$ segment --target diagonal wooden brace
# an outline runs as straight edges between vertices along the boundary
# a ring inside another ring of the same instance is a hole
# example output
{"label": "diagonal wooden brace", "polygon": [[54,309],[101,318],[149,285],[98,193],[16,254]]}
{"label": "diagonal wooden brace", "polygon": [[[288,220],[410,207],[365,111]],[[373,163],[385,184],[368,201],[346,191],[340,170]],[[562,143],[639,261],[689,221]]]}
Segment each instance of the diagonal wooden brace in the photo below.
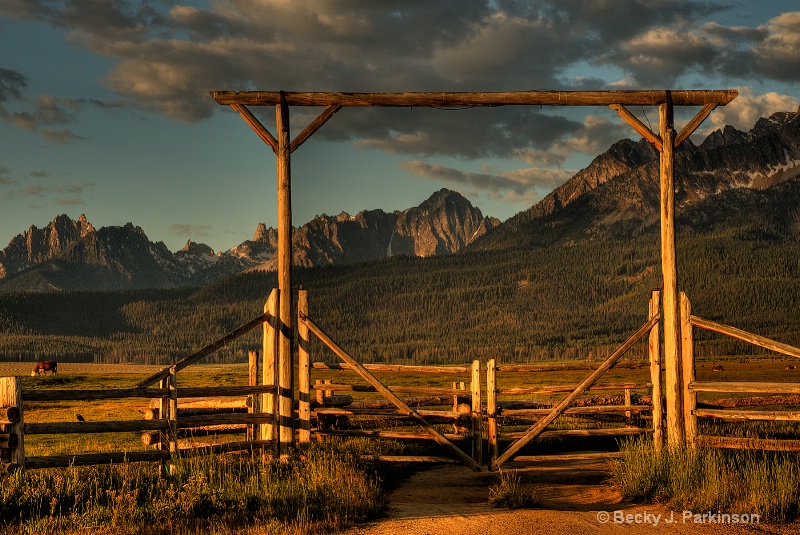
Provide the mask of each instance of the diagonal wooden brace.
{"label": "diagonal wooden brace", "polygon": [[317,325],[308,317],[301,314],[300,318],[314,334],[343,360],[352,366],[354,370],[388,400],[396,406],[402,414],[412,418],[430,434],[434,440],[455,455],[466,465],[476,472],[484,472],[483,468],[464,452],[430,425],[421,415],[406,404],[376,378],[365,368],[335,342]]}

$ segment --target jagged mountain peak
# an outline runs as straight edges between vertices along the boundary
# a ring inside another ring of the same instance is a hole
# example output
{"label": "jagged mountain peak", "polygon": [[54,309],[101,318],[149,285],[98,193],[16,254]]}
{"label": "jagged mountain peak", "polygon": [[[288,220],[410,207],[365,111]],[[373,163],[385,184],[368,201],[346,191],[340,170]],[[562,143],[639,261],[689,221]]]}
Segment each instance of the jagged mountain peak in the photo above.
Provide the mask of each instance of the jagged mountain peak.
{"label": "jagged mountain peak", "polygon": [[[542,245],[573,240],[631,236],[648,230],[657,224],[659,216],[659,154],[645,141],[622,140],[616,143],[568,181],[531,208],[513,217],[475,245],[476,250]],[[775,186],[800,174],[800,121],[793,112],[782,112],[758,121],[748,133],[729,126],[712,132],[699,146],[686,140],[675,153],[676,205],[679,211],[688,209],[702,201],[714,198],[727,191],[741,189],[752,191]]]}

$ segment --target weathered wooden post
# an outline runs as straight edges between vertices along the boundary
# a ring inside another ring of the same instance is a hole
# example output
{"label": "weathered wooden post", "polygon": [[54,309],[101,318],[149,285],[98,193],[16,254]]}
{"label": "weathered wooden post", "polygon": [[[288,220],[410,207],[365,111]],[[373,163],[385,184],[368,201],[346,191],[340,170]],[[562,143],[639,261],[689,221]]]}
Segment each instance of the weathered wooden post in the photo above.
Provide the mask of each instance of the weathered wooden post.
{"label": "weathered wooden post", "polygon": [[302,319],[308,315],[308,303],[307,290],[301,289],[298,293],[298,353],[299,407],[299,442],[301,446],[307,446],[311,441],[311,384],[310,343],[309,330],[307,325]]}
{"label": "weathered wooden post", "polygon": [[685,440],[685,431],[682,399],[683,395],[681,355],[681,345],[679,299],[677,284],[677,268],[675,227],[674,172],[674,132],[673,121],[674,117],[671,96],[667,91],[667,101],[659,106],[660,134],[662,145],[660,156],[660,203],[662,268],[663,286],[663,308],[665,380],[667,419],[667,440],[670,447],[681,446]]}
{"label": "weathered wooden post", "polygon": [[490,359],[487,363],[487,444],[489,452],[489,470],[494,470],[496,461],[499,455],[497,429],[497,397],[496,374],[496,363],[495,359]]}
{"label": "weathered wooden post", "polygon": [[[631,388],[624,388],[624,404],[626,407],[630,407],[632,403],[631,402]],[[630,427],[632,424],[632,412],[627,410],[624,414],[626,427]]]}
{"label": "weathered wooden post", "polygon": [[[663,406],[662,401],[663,397],[662,386],[660,324],[656,324],[650,331],[649,344],[650,367],[652,390],[652,398],[653,438],[656,451],[660,452],[663,446]],[[660,291],[656,290],[652,292],[649,309],[649,317],[652,318],[658,315],[660,311]]]}
{"label": "weathered wooden post", "polygon": [[472,428],[472,457],[478,464],[482,464],[482,411],[481,388],[481,366],[479,360],[473,360],[471,370],[471,376]]}
{"label": "weathered wooden post", "polygon": [[[262,335],[262,384],[277,386],[278,382],[276,372],[278,364],[277,333],[279,322],[279,290],[273,288],[264,306],[264,312],[270,314],[271,318],[263,324]],[[276,441],[277,417],[277,391],[264,394],[261,398],[261,413],[274,415],[273,423],[260,425],[260,434],[262,440]],[[275,442],[274,450],[277,450],[277,442]]]}
{"label": "weathered wooden post", "polygon": [[[159,418],[169,421],[170,403],[169,395],[168,395],[159,399],[158,409],[159,411]],[[160,431],[160,439],[157,450],[168,451],[169,447],[168,434],[168,430]],[[160,389],[169,391],[169,377],[159,380],[159,385]],[[162,468],[166,467],[162,464]]]}
{"label": "weathered wooden post", "polygon": [[[248,351],[248,382],[249,386],[258,386],[258,371],[259,353],[256,351]],[[260,412],[260,408],[261,404],[260,395],[256,394],[252,394],[249,398],[248,403],[248,414],[254,414]],[[246,441],[253,441],[258,439],[260,427],[254,424],[250,424],[247,428],[246,437]]]}
{"label": "weathered wooden post", "polygon": [[173,365],[169,371],[168,383],[169,393],[169,425],[168,434],[169,450],[170,454],[176,454],[178,451],[178,426],[177,422],[178,410],[177,375],[177,368]]}
{"label": "weathered wooden post", "polygon": [[687,442],[691,447],[695,444],[697,436],[697,418],[694,413],[697,407],[697,393],[689,389],[689,384],[695,381],[696,372],[693,348],[693,328],[691,322],[691,303],[685,293],[681,292],[681,318],[682,352],[683,390],[684,415]]}
{"label": "weathered wooden post", "polygon": [[293,374],[294,369],[292,345],[293,337],[291,274],[292,262],[292,237],[290,145],[290,131],[289,108],[286,102],[285,93],[280,92],[280,102],[276,107],[277,145],[276,149],[278,212],[278,286],[281,293],[280,306],[280,327],[278,333],[279,359],[280,365],[278,373],[279,395],[279,435],[281,456],[286,456],[294,445],[293,410],[294,387]]}
{"label": "weathered wooden post", "polygon": [[4,443],[7,454],[0,458],[0,475],[11,474],[15,469],[25,469],[24,428],[24,421],[21,379],[17,377],[2,377],[0,381],[0,423],[6,429],[0,436]]}

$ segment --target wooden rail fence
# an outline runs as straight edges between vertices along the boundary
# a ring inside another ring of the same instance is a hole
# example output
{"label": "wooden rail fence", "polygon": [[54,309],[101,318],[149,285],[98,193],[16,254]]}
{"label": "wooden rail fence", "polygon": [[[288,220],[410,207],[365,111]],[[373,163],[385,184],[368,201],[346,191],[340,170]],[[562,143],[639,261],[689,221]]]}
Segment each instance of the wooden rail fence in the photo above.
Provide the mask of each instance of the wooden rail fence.
{"label": "wooden rail fence", "polygon": [[773,351],[800,359],[800,349],[771,339],[693,315],[688,297],[681,292],[681,322],[684,400],[684,415],[686,427],[686,439],[688,444],[717,448],[736,449],[752,449],[778,451],[800,451],[800,440],[729,437],[705,435],[698,434],[698,418],[712,418],[725,421],[800,421],[800,411],[795,410],[773,411],[758,411],[734,409],[716,409],[698,408],[697,394],[703,392],[743,393],[766,394],[800,394],[800,383],[768,382],[742,382],[696,381],[693,327],[715,332]]}

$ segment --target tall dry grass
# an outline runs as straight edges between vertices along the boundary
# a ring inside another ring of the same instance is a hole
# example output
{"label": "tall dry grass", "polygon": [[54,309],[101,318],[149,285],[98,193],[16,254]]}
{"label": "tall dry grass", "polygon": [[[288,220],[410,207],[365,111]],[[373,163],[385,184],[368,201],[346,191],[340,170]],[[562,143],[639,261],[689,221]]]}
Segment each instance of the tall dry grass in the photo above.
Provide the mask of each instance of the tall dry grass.
{"label": "tall dry grass", "polygon": [[651,439],[641,438],[624,441],[621,446],[623,457],[615,463],[612,480],[626,499],[664,503],[676,509],[759,515],[763,521],[787,522],[797,519],[800,514],[800,455],[789,453],[753,451],[735,451],[695,448],[665,449],[660,453],[655,452]]}
{"label": "tall dry grass", "polygon": [[160,476],[158,465],[146,463],[17,472],[0,485],[0,533],[68,533],[149,534],[213,533],[217,534],[248,533],[270,534],[326,532],[377,515],[384,506],[377,476],[344,446],[332,442],[315,446],[303,455],[297,454],[287,461],[273,460],[262,462],[260,456],[238,455],[185,458],[174,461],[167,476]]}

